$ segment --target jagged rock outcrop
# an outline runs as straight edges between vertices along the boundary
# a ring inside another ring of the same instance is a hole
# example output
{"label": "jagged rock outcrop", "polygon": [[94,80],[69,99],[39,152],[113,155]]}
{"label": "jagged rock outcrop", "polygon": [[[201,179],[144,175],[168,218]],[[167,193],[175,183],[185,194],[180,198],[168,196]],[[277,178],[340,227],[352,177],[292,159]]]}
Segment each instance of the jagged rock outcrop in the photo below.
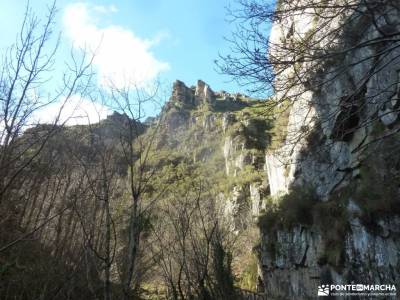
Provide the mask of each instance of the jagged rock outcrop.
{"label": "jagged rock outcrop", "polygon": [[228,222],[232,225],[234,231],[241,230],[253,222],[252,216],[257,216],[265,206],[263,198],[267,184],[266,179],[259,176],[263,172],[264,160],[263,150],[267,144],[257,137],[266,135],[268,121],[263,118],[249,115],[255,105],[261,105],[260,101],[251,100],[240,94],[230,94],[226,92],[214,93],[210,87],[200,79],[195,86],[189,87],[177,79],[173,85],[172,95],[164,107],[160,118],[164,118],[165,131],[158,143],[158,149],[163,150],[167,147],[173,147],[174,152],[191,158],[193,164],[202,164],[206,165],[211,161],[222,174],[208,174],[209,179],[212,179],[216,187],[220,185],[223,190],[217,197]]}
{"label": "jagged rock outcrop", "polygon": [[[190,111],[204,105],[205,106],[211,106],[215,103],[216,97],[208,84],[199,79],[195,87],[187,87],[181,80],[176,80],[173,84],[171,97],[164,107],[162,114],[165,118],[166,125],[170,130],[174,130],[182,126],[189,126]],[[207,115],[203,122],[203,126],[207,127],[214,126],[214,120],[212,115]],[[192,123],[197,122],[194,119]]]}
{"label": "jagged rock outcrop", "polygon": [[[346,225],[340,235],[336,231],[335,242],[331,246],[340,249],[331,249],[327,235],[332,234],[334,223],[327,229],[317,225],[318,219],[307,225],[298,224],[289,228],[261,228],[260,261],[264,288],[267,295],[284,299],[310,299],[315,297],[318,285],[322,283],[347,284],[354,283],[379,284],[400,284],[400,228],[398,210],[390,209],[380,214],[388,202],[400,200],[399,185],[390,178],[400,178],[397,164],[399,153],[391,143],[397,144],[398,140],[369,145],[399,128],[399,71],[400,59],[399,40],[392,43],[357,48],[341,58],[349,67],[340,72],[336,70],[338,62],[326,62],[316,65],[305,63],[297,68],[315,69],[315,74],[303,82],[311,87],[297,87],[285,92],[289,95],[299,94],[291,109],[285,145],[266,156],[266,168],[272,196],[276,198],[296,187],[313,187],[321,202],[339,206],[345,202],[343,221]],[[297,14],[273,25],[271,41],[277,44],[294,43],[297,36],[300,40],[310,35],[310,31],[322,21],[314,12],[308,10],[302,14]],[[362,30],[363,34],[356,42],[369,41],[382,34],[374,22],[361,16],[354,22],[348,22],[337,44],[351,47],[355,41],[348,35]],[[382,1],[380,8],[379,28],[390,28],[392,32],[400,30],[400,10],[386,1]],[[342,26],[351,16],[340,15],[329,28]],[[289,69],[276,78],[277,82],[288,79],[293,71]],[[371,164],[377,164],[376,172],[371,176]],[[393,160],[392,166],[386,168],[383,161]],[[384,52],[387,47],[397,47],[396,51]],[[339,194],[346,189],[352,191],[344,196]],[[323,36],[326,32],[318,32],[316,39]],[[272,57],[285,54],[273,52]],[[359,14],[365,9],[360,3]],[[374,56],[378,59],[374,61],[366,58]],[[335,258],[325,259],[333,253]],[[389,196],[385,196],[386,191],[392,191]],[[381,192],[372,193],[377,187]],[[329,46],[321,43],[320,48]],[[365,191],[360,195],[356,194],[361,190]],[[327,215],[333,214],[329,209]]]}
{"label": "jagged rock outcrop", "polygon": [[213,91],[211,90],[210,86],[201,80],[198,80],[196,87],[195,92],[196,105],[199,105],[205,103],[212,105],[215,101],[215,95]]}
{"label": "jagged rock outcrop", "polygon": [[190,88],[185,85],[182,81],[178,80],[176,80],[173,84],[172,94],[170,100],[173,101],[180,103],[184,105],[190,106],[194,105],[194,93],[193,89]]}
{"label": "jagged rock outcrop", "polygon": [[173,85],[172,95],[171,96],[170,101],[180,104],[187,108],[190,108],[195,106],[199,106],[205,104],[213,105],[216,99],[215,93],[212,90],[208,84],[201,80],[198,80],[196,86],[192,88],[187,87],[182,81],[176,80]]}

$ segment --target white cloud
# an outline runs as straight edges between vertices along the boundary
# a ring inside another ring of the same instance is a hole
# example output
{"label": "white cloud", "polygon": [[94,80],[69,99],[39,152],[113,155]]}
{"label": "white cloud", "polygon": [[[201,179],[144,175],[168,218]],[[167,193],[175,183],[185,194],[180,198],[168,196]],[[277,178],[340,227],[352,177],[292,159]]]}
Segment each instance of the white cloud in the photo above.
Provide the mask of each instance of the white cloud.
{"label": "white cloud", "polygon": [[60,124],[64,123],[68,126],[77,125],[83,125],[91,123],[96,123],[105,118],[113,112],[110,109],[97,102],[92,101],[81,97],[77,95],[73,95],[68,101],[60,101],[51,104],[36,112],[32,117],[33,124],[42,123],[54,123],[60,111],[61,111],[60,118],[58,122]]}
{"label": "white cloud", "polygon": [[67,6],[64,12],[64,25],[67,36],[71,39],[75,48],[81,48],[95,52],[95,57],[93,63],[98,72],[100,85],[107,86],[111,83],[118,87],[123,87],[129,85],[143,86],[153,81],[161,72],[169,69],[169,63],[158,60],[151,51],[151,47],[157,45],[165,36],[165,34],[161,34],[152,39],[143,39],[137,36],[131,31],[125,28],[118,26],[108,26],[103,28],[99,27],[95,20],[96,16],[90,14],[89,11],[103,14],[117,11],[116,6],[103,6],[89,7],[88,4],[80,3],[76,3]]}
{"label": "white cloud", "polygon": [[97,12],[105,14],[110,12],[113,13],[118,12],[118,10],[115,5],[112,4],[108,6],[98,5],[93,6],[93,9]]}
{"label": "white cloud", "polygon": [[[84,125],[97,123],[101,120],[106,118],[113,113],[113,111],[100,103],[83,98],[78,95],[73,95],[66,102],[64,97],[64,99],[46,106],[36,111],[30,116],[28,124],[22,129],[24,130],[37,124],[54,124],[58,115],[60,114],[57,124],[63,124],[67,126]],[[6,133],[5,128],[4,119],[0,119],[0,145],[2,144]]]}

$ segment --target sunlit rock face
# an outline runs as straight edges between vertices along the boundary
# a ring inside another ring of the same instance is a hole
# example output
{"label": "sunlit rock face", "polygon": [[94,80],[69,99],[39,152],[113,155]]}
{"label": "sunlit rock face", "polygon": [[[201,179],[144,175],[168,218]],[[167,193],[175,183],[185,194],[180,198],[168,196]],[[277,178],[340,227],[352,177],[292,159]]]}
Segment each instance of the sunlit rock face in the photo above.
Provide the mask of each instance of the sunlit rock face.
{"label": "sunlit rock face", "polygon": [[[189,115],[189,111],[201,106],[212,106],[214,103],[216,98],[214,93],[208,84],[199,79],[195,87],[187,87],[181,80],[176,80],[173,84],[172,93],[170,98],[163,109],[163,113],[166,118],[165,123],[170,130],[174,130],[180,127],[190,125],[188,121]],[[207,118],[203,120],[203,126],[208,127],[214,126],[214,120],[213,116],[207,116]]]}
{"label": "sunlit rock face", "polygon": [[197,83],[195,90],[195,95],[196,103],[197,105],[205,103],[210,104],[212,105],[215,101],[215,94],[210,87],[210,86],[201,80],[198,80]]}
{"label": "sunlit rock face", "polygon": [[178,103],[188,108],[196,106],[199,106],[203,104],[208,104],[212,105],[216,100],[215,94],[209,86],[208,84],[201,80],[198,80],[196,86],[190,88],[185,85],[182,81],[176,80],[173,85],[172,95],[171,96],[170,101]]}
{"label": "sunlit rock face", "polygon": [[[263,173],[264,161],[264,148],[268,145],[262,134],[258,132],[257,126],[260,122],[264,124],[269,121],[262,118],[254,120],[249,115],[254,104],[261,105],[259,100],[250,99],[246,96],[238,93],[232,94],[223,91],[215,93],[208,84],[201,80],[197,81],[196,85],[189,87],[181,81],[176,80],[173,85],[172,92],[169,100],[165,105],[159,118],[163,119],[162,126],[162,135],[157,144],[160,152],[168,148],[173,148],[174,153],[184,156],[187,164],[215,168],[221,173],[215,174],[207,170],[207,179],[212,181],[213,187],[217,192],[217,198],[220,208],[233,231],[238,232],[253,224],[255,218],[265,206],[264,196],[267,183],[266,177],[257,176]],[[250,134],[253,138],[252,143],[248,143]],[[254,149],[256,143],[260,149]],[[257,139],[259,135],[263,138]]]}
{"label": "sunlit rock face", "polygon": [[237,172],[244,169],[243,168],[251,163],[251,159],[246,152],[245,140],[243,136],[238,136],[234,137],[230,136],[226,136],[223,148],[223,152],[225,160],[226,174],[228,176],[236,176]]}
{"label": "sunlit rock face", "polygon": [[[286,172],[287,181],[279,178],[281,171],[271,172],[270,182],[280,183],[273,190],[272,194],[287,190],[289,185],[299,185],[307,183],[314,185],[321,197],[325,197],[340,185],[346,184],[347,179],[352,177],[351,172],[343,172],[339,170],[352,170],[356,173],[360,158],[359,143],[372,138],[370,134],[374,129],[371,120],[378,118],[384,126],[397,126],[399,119],[400,71],[398,66],[400,62],[399,49],[386,53],[382,58],[378,54],[384,50],[378,47],[371,46],[360,48],[343,57],[345,64],[351,66],[341,73],[336,70],[339,62],[327,62],[322,66],[307,62],[301,66],[306,69],[315,69],[315,77],[309,79],[310,88],[296,87],[284,92],[296,99],[292,108],[289,121],[287,142],[285,146],[271,155],[290,167]],[[321,22],[311,9],[305,8],[304,13],[285,18],[285,22],[273,24],[271,35],[271,42],[278,46],[271,46],[271,57],[278,59],[288,55],[280,46],[303,39]],[[346,33],[351,34],[363,32],[363,36],[358,42],[368,41],[380,35],[371,21],[360,18],[359,22],[353,23],[341,37],[345,46],[351,47],[351,39],[346,37]],[[379,19],[379,27],[384,28],[391,27],[391,32],[399,29],[399,11],[388,4],[386,10],[382,9],[384,17]],[[310,154],[309,144],[303,131],[314,131],[319,154]],[[280,82],[286,82],[289,77],[293,75],[293,70],[289,68],[277,76],[276,83],[279,90]],[[327,29],[342,26],[348,16],[337,16]],[[367,57],[380,57],[372,76],[366,77],[375,62]],[[327,33],[322,30],[316,34],[315,40]],[[302,3],[287,4],[289,9]],[[321,48],[330,46],[324,44],[324,39],[321,39]],[[283,97],[283,92],[278,92],[276,98]],[[389,43],[386,47],[397,47]],[[340,4],[344,1],[336,0]]]}
{"label": "sunlit rock face", "polygon": [[[386,149],[377,144],[374,152],[367,155],[363,146],[389,131],[400,127],[399,121],[400,75],[400,44],[398,40],[381,47],[365,46],[342,57],[344,63],[350,67],[338,74],[336,69],[338,62],[329,62],[320,67],[305,62],[300,68],[315,68],[315,78],[309,78],[310,88],[296,87],[287,93],[294,96],[300,89],[304,90],[293,105],[290,113],[286,143],[279,149],[266,155],[266,171],[270,185],[271,195],[276,198],[296,187],[310,186],[314,188],[321,202],[331,203],[342,189],[351,186],[355,192],[365,176],[360,170],[371,162],[381,159]],[[292,228],[276,229],[272,233],[261,227],[260,262],[265,292],[272,298],[293,299],[310,299],[316,296],[317,286],[322,283],[348,284],[352,282],[378,284],[400,284],[400,261],[399,219],[396,215],[372,216],[374,225],[370,226],[360,217],[362,208],[352,205],[352,196],[351,192],[341,200],[349,204],[345,209],[347,227],[344,235],[335,239],[342,242],[339,253],[340,267],[323,259],[327,251],[327,234],[317,225],[304,226],[300,224]],[[290,35],[302,37],[322,20],[309,11],[274,24],[271,35],[271,42],[282,45],[287,43]],[[380,27],[400,31],[400,10],[383,1],[380,13],[384,16],[378,20]],[[350,32],[364,32],[359,42],[370,40],[381,34],[372,22],[361,18],[360,22],[351,24],[346,30]],[[397,167],[393,166],[393,170],[387,173],[383,167],[378,172],[389,181],[398,175]],[[275,78],[277,86],[291,75],[292,70],[288,69]],[[343,24],[349,16],[339,16],[328,29]],[[271,57],[278,57],[286,55],[271,47]],[[386,158],[397,162],[399,152],[395,151]],[[378,55],[387,47],[397,48],[383,56]],[[343,44],[351,46],[351,38]],[[379,57],[376,61],[367,58],[372,56]],[[374,72],[367,77],[374,63]],[[380,183],[382,191],[389,188]],[[377,196],[376,201],[387,201]],[[346,33],[338,38],[347,39]],[[394,197],[400,197],[399,193],[393,193]],[[321,37],[325,32],[318,32]],[[304,132],[312,133],[305,136]]]}
{"label": "sunlit rock face", "polygon": [[288,185],[289,179],[286,174],[286,164],[282,161],[278,155],[272,153],[268,153],[265,158],[267,175],[269,180],[269,184],[271,195],[275,196],[279,196],[281,194],[288,192]]}
{"label": "sunlit rock face", "polygon": [[193,89],[190,88],[185,85],[182,81],[176,80],[173,85],[172,93],[171,98],[170,100],[185,105],[190,106],[194,105],[194,93]]}

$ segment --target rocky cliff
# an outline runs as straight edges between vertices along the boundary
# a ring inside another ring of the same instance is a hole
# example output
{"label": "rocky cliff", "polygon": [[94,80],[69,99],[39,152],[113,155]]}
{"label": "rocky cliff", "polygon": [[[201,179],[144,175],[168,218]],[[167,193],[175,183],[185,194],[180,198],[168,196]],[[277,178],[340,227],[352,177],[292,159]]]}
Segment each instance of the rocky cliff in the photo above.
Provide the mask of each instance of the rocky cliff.
{"label": "rocky cliff", "polygon": [[[208,182],[232,230],[243,238],[256,221],[259,228],[259,237],[250,234],[244,239],[242,252],[235,258],[234,267],[237,276],[242,278],[251,277],[251,289],[257,284],[267,297],[281,299],[310,299],[316,296],[318,286],[322,284],[399,284],[400,256],[400,198],[399,191],[400,173],[398,99],[400,94],[397,62],[400,53],[396,52],[372,63],[363,56],[378,56],[383,47],[366,46],[341,56],[341,63],[349,67],[338,73],[336,61],[305,62],[296,66],[296,70],[289,68],[276,77],[277,94],[267,102],[252,99],[239,94],[230,94],[224,91],[215,92],[200,79],[195,86],[189,87],[179,80],[174,83],[171,97],[165,105],[159,118],[161,125],[154,162],[158,171],[154,191],[174,181],[175,176],[192,176]],[[322,21],[311,12],[306,12],[307,19],[302,14],[274,24],[270,38],[276,45],[295,44],[307,37]],[[343,38],[362,27],[369,40],[377,34],[373,22],[360,18],[350,23],[338,38]],[[279,89],[280,82],[286,81],[302,69],[313,70],[290,90]],[[253,247],[258,256],[258,268],[246,269],[252,262],[239,263],[250,256]],[[400,15],[392,13],[385,20],[393,26],[399,26]],[[287,55],[272,47],[270,55],[277,57]],[[342,26],[346,19],[341,16],[331,24]],[[354,40],[350,39],[337,45],[351,47]],[[179,174],[182,163],[191,174]],[[327,46],[317,33],[313,37],[321,42],[320,47]],[[300,28],[298,34],[293,34],[294,28]],[[356,43],[363,43],[363,37],[359,37]]]}
{"label": "rocky cliff", "polygon": [[[322,284],[396,284],[400,289],[400,199],[399,110],[399,39],[377,43],[372,43],[393,32],[398,32],[400,25],[400,10],[388,1],[382,1],[376,18],[366,14],[367,7],[358,1],[349,2],[357,8],[350,15],[327,16],[335,11],[327,9],[321,12],[304,5],[302,13],[287,16],[274,23],[271,35],[271,59],[285,56],[285,45],[298,43],[299,47],[312,40],[319,52],[334,46],[341,55],[330,61],[306,61],[282,72],[276,78],[277,98],[288,97],[292,100],[285,144],[276,150],[268,152],[265,159],[268,179],[270,186],[270,209],[260,217],[261,244],[259,249],[263,286],[267,295],[281,299],[310,299],[316,296],[318,286]],[[283,92],[279,91],[280,83],[301,72],[308,75],[305,79]],[[301,6],[304,1],[293,3],[283,0],[284,9],[290,10],[292,5]],[[328,30],[338,30],[334,40],[327,42]],[[321,26],[327,19],[331,20],[328,27]],[[337,4],[345,5],[343,1],[333,1]]]}
{"label": "rocky cliff", "polygon": [[[265,151],[270,143],[274,120],[264,117],[265,102],[236,93],[232,94],[224,91],[215,92],[200,79],[195,86],[189,87],[180,81],[174,82],[170,99],[166,103],[158,119],[160,126],[157,130],[154,153],[150,153],[151,166],[157,170],[152,179],[153,190],[158,191],[166,187],[172,187],[175,197],[180,191],[188,188],[185,184],[190,180],[203,183],[216,200],[219,213],[236,240],[234,249],[229,249],[233,254],[233,268],[240,287],[255,291],[257,279],[257,267],[256,256],[251,252],[257,238],[257,230],[254,225],[255,218],[265,206],[264,199],[268,192],[268,185],[265,173]],[[151,128],[144,136],[151,136]]]}
{"label": "rocky cliff", "polygon": [[[169,149],[182,156],[190,158],[189,164],[197,164],[211,168],[206,170],[209,177],[214,179],[215,185],[227,216],[233,217],[235,223],[240,227],[239,223],[247,223],[251,215],[257,215],[263,204],[261,195],[266,187],[266,178],[262,175],[264,168],[264,154],[269,142],[269,133],[272,121],[265,118],[260,113],[263,109],[263,101],[255,100],[240,94],[230,94],[224,91],[215,92],[200,79],[194,87],[187,87],[182,81],[176,81],[173,85],[172,95],[164,107],[161,116],[165,125],[161,130],[159,149]],[[217,173],[212,173],[215,168]]]}

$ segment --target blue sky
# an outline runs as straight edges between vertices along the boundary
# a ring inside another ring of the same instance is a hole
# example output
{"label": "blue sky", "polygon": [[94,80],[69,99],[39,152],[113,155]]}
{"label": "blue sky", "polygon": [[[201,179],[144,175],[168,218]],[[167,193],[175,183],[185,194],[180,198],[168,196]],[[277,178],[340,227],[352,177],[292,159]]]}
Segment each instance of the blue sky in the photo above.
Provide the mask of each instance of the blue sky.
{"label": "blue sky", "polygon": [[[71,47],[97,47],[101,38],[101,48],[95,61],[94,65],[99,74],[98,85],[104,85],[111,79],[114,84],[126,84],[126,82],[146,83],[158,78],[170,85],[175,79],[180,79],[190,86],[199,79],[203,79],[215,90],[244,91],[228,77],[217,73],[214,60],[218,58],[218,53],[229,53],[229,44],[224,40],[224,36],[229,36],[234,26],[226,21],[226,6],[235,5],[235,1],[221,0],[107,0],[67,1],[57,0],[58,11],[55,29],[62,32],[62,37],[59,55],[67,55]],[[3,49],[13,42],[18,31],[22,18],[26,1],[16,1],[0,0],[0,28],[3,28],[0,48]],[[42,0],[31,0],[31,8],[41,17],[50,1]],[[62,69],[61,58],[56,68]]]}

